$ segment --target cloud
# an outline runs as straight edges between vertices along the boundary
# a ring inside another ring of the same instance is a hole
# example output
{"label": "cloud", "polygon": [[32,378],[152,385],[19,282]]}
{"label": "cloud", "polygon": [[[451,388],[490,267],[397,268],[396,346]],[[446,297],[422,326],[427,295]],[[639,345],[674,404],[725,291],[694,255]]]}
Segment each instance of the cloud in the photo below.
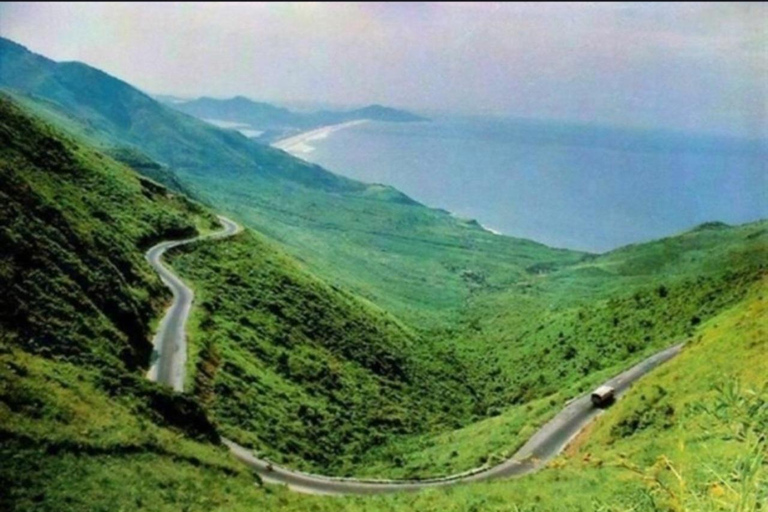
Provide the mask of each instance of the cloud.
{"label": "cloud", "polygon": [[224,96],[243,94],[254,98],[286,101],[309,100],[344,104],[385,103],[420,109],[533,117],[543,117],[726,132],[764,132],[767,77],[765,4],[649,4],[645,3],[511,4],[492,3],[319,4],[6,4],[0,6],[0,33],[54,58],[85,61],[152,92]]}

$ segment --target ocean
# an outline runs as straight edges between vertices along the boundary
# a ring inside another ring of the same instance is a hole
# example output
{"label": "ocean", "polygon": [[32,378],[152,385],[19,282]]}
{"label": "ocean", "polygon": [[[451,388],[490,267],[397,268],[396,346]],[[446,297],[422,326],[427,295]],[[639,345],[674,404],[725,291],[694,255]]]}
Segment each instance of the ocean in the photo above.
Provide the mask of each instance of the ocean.
{"label": "ocean", "polygon": [[624,245],[676,234],[707,221],[741,223],[768,217],[768,142],[668,132],[571,125],[557,123],[475,118],[471,119],[442,119],[417,123],[366,123],[348,127],[306,142],[312,149],[299,155],[330,170],[361,181],[392,185],[427,206],[445,209],[460,217],[475,219],[487,228],[511,236],[533,239],[551,246],[602,252]]}

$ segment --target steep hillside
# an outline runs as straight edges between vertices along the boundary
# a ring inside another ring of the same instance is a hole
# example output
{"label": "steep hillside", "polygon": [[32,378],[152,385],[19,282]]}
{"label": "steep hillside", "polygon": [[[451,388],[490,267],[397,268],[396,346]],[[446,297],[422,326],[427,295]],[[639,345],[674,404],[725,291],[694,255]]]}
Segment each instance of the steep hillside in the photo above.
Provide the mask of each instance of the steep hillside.
{"label": "steep hillside", "polygon": [[[190,236],[214,228],[216,220],[207,210],[28,115],[5,96],[0,96],[0,288],[0,438],[2,445],[0,461],[0,507],[4,510],[90,510],[101,496],[120,492],[122,501],[130,496],[131,507],[142,508],[163,488],[174,510],[187,498],[193,504],[229,501],[228,486],[240,486],[234,493],[251,494],[253,478],[218,445],[219,433],[205,409],[206,400],[169,391],[147,381],[144,375],[149,361],[151,323],[171,297],[144,259],[143,250],[159,239]],[[320,296],[325,297],[315,321],[347,323],[351,335],[380,349],[368,351],[348,340],[332,362],[339,365],[337,376],[352,390],[376,385],[369,372],[385,374],[392,394],[410,368],[404,361],[409,335],[380,312],[358,307],[355,299],[336,293],[307,277],[269,246],[259,244],[259,256],[269,262],[276,258],[282,263],[270,272],[272,293],[280,294],[284,283],[293,283],[285,308],[307,306]],[[302,343],[330,346],[336,339],[327,333],[303,333]],[[181,495],[188,486],[211,487],[205,500]],[[101,479],[96,494],[89,484],[64,483],[73,475]],[[152,478],[135,478],[152,467]],[[239,254],[246,260],[255,255],[247,252]],[[236,359],[224,366],[238,368]]]}
{"label": "steep hillside", "polygon": [[605,412],[556,460],[540,473],[516,480],[469,485],[453,489],[431,490],[415,495],[398,495],[370,498],[352,498],[334,506],[339,510],[418,510],[428,512],[483,510],[519,512],[625,511],[648,512],[654,511],[707,512],[734,510],[753,512],[763,510],[768,496],[768,442],[765,433],[768,428],[768,362],[768,304],[765,293],[768,281],[763,279],[753,285],[743,300],[695,329],[694,337],[681,355],[641,380],[627,396]]}
{"label": "steep hillside", "polygon": [[8,40],[0,39],[0,86],[12,90],[23,103],[51,121],[87,137],[93,142],[114,146],[132,146],[176,172],[185,186],[200,198],[284,244],[293,255],[303,259],[314,272],[369,298],[413,325],[421,327],[441,327],[453,321],[469,296],[477,290],[507,285],[525,274],[525,268],[536,263],[557,267],[580,260],[582,253],[554,250],[533,242],[493,235],[475,223],[453,218],[448,212],[426,208],[388,186],[363,184],[338,176],[279,151],[255,143],[238,134],[217,128],[163,106],[129,85],[102,72],[79,63],[57,63],[34,54]]}
{"label": "steep hillside", "polygon": [[200,207],[24,114],[5,97],[0,95],[0,290],[0,441],[2,453],[0,457],[0,509],[86,509],[91,498],[81,489],[74,491],[75,501],[49,501],[48,486],[52,477],[77,475],[77,460],[109,459],[117,462],[135,456],[164,465],[176,461],[181,468],[196,467],[206,473],[224,478],[242,473],[217,444],[218,434],[197,401],[152,385],[143,377],[150,351],[149,324],[169,297],[164,287],[143,259],[142,250],[160,238],[188,236],[210,227],[215,219]]}
{"label": "steep hillside", "polygon": [[21,95],[18,99],[40,114],[95,143],[104,145],[135,146],[152,158],[175,169],[179,174],[210,173],[219,177],[235,178],[242,173],[257,174],[264,178],[275,175],[288,180],[309,181],[316,185],[342,190],[349,188],[360,191],[362,185],[336,176],[300,160],[286,157],[281,151],[253,143],[241,135],[225,130],[221,130],[164,106],[130,85],[99,70],[78,62],[56,62],[30,52],[26,48],[0,37],[0,86]]}
{"label": "steep hillside", "polygon": [[456,431],[402,438],[368,452],[363,465],[367,475],[413,476],[464,470],[511,453],[526,440],[536,426],[548,419],[568,398],[585,391],[630,363],[677,341],[692,339],[700,325],[743,300],[768,270],[768,221],[736,226],[702,227],[681,235],[621,249],[562,270],[548,273],[537,265],[529,276],[501,293],[475,297],[462,323],[446,346],[455,359],[462,361],[469,373],[464,376],[477,398],[474,403],[477,415],[492,417]]}
{"label": "steep hillside", "polygon": [[149,353],[148,324],[166,294],[159,281],[144,263],[140,249],[161,238],[188,236],[213,222],[213,218],[197,205],[130,171],[105,156],[88,150],[28,117],[2,96],[0,100],[0,181],[3,261],[1,278],[4,292],[1,298],[2,326],[18,335],[17,341],[27,350],[51,356],[69,356],[76,353],[79,361],[122,363],[128,368],[143,366]]}
{"label": "steep hillside", "polygon": [[254,448],[267,457],[293,466],[329,473],[354,473],[361,458],[368,450],[405,434],[449,429],[471,420],[474,400],[463,365],[377,308],[344,291],[320,281],[257,235],[246,233],[235,238],[179,249],[168,257],[172,265],[197,291],[197,307],[192,313],[191,345],[197,349],[190,361],[190,389],[209,408],[226,436]]}

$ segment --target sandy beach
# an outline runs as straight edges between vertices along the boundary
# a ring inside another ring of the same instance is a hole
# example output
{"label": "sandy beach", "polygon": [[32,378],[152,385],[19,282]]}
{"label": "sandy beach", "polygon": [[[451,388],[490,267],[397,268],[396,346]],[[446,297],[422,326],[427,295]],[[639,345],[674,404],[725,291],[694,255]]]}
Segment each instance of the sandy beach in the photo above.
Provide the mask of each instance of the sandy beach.
{"label": "sandy beach", "polygon": [[368,119],[360,119],[332,125],[324,126],[283,139],[276,141],[271,144],[274,147],[285,151],[299,157],[314,150],[314,147],[309,144],[309,142],[323,139],[332,133],[340,130],[368,122]]}
{"label": "sandy beach", "polygon": [[228,121],[215,119],[202,119],[206,122],[220,128],[236,130],[245,136],[251,138],[258,137],[265,132],[262,130],[255,130],[250,125],[245,123]]}

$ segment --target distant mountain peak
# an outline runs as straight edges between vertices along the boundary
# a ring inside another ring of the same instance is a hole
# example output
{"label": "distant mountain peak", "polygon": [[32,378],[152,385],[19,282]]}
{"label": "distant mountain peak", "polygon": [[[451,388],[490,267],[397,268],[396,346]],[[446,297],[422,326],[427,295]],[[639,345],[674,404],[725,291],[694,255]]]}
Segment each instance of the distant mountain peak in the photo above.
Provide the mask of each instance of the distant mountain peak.
{"label": "distant mountain peak", "polygon": [[7,49],[15,49],[19,51],[28,51],[30,50],[26,47],[9,39],[0,36],[0,47]]}
{"label": "distant mountain peak", "polygon": [[724,222],[718,221],[712,221],[706,222],[698,225],[689,231],[696,232],[713,230],[717,230],[726,229],[731,227],[730,225]]}

